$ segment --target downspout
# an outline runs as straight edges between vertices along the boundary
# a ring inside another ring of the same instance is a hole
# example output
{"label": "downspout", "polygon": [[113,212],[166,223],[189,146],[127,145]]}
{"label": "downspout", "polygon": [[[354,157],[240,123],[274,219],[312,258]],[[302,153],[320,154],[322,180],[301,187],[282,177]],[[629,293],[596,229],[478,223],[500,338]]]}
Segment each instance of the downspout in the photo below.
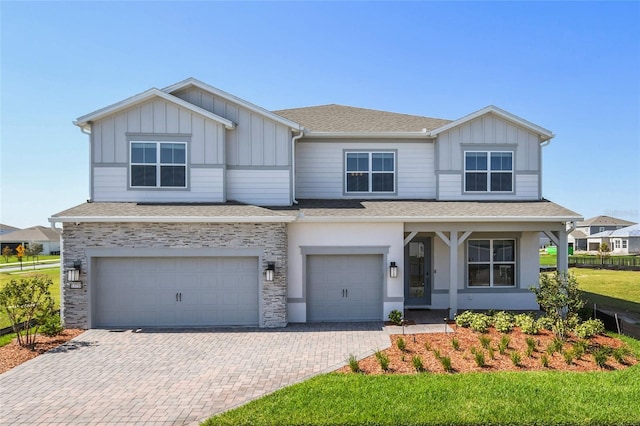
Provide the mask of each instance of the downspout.
{"label": "downspout", "polygon": [[298,204],[298,201],[296,199],[295,173],[295,142],[304,136],[305,132],[304,127],[299,128],[299,135],[293,137],[291,141],[292,141],[291,148],[291,165],[292,169],[291,174],[291,179],[292,189],[291,187],[292,195],[292,200],[293,204]]}

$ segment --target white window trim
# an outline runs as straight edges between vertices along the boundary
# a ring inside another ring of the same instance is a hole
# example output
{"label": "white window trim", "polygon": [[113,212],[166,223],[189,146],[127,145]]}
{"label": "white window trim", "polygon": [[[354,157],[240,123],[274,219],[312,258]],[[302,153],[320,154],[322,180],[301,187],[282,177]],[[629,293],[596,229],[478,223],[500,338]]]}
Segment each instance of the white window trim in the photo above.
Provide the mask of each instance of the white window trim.
{"label": "white window trim", "polygon": [[[187,143],[182,141],[167,141],[139,140],[131,140],[129,143],[129,175],[128,179],[129,188],[136,189],[163,189],[168,190],[175,189],[179,190],[188,188],[188,151]],[[161,168],[163,165],[168,166],[184,166],[185,172],[185,182],[184,186],[161,186]],[[133,166],[156,166],[156,186],[132,186]],[[156,144],[156,163],[136,163],[132,162],[132,145],[135,143],[152,144]],[[161,144],[179,144],[184,146],[185,150],[185,163],[162,163],[160,159],[161,153]]]}
{"label": "white window trim", "polygon": [[624,239],[620,240],[622,241],[622,249],[627,249],[628,247],[628,240]]}
{"label": "white window trim", "polygon": [[[375,151],[345,150],[344,153],[344,165],[343,169],[344,183],[344,195],[365,194],[395,194],[397,191],[397,153],[394,151],[385,151],[387,150]],[[348,191],[348,181],[347,177],[348,173],[347,166],[349,154],[368,154],[368,171],[361,171],[364,173],[368,173],[368,191]],[[393,155],[393,163],[394,167],[393,172],[389,171],[373,171],[373,154],[389,154]],[[393,174],[393,191],[373,191],[373,174],[382,174]]]}
{"label": "white window trim", "polygon": [[[488,193],[511,194],[515,192],[515,166],[515,155],[514,151],[502,150],[489,151],[475,150],[465,150],[463,153],[463,164],[464,168],[463,183],[465,193],[484,194]],[[511,154],[512,166],[511,171],[491,171],[491,153],[506,153]],[[469,173],[486,173],[487,177],[487,191],[477,191],[467,190],[466,185],[466,174]],[[491,173],[499,173],[503,174],[507,173],[511,173],[511,191],[491,191]],[[468,153],[483,153],[487,154],[487,170],[467,170],[466,165],[466,157]]]}
{"label": "white window trim", "polygon": [[[474,238],[467,240],[467,253],[469,252],[469,244],[473,241],[490,241],[490,247],[491,257],[489,261],[470,261],[467,254],[466,271],[467,278],[466,281],[466,288],[476,289],[487,288],[517,288],[518,267],[517,264],[518,257],[517,252],[518,248],[516,239],[512,238]],[[490,276],[489,285],[470,285],[468,276],[469,272],[469,265],[485,265],[489,265]],[[497,261],[493,260],[493,249],[494,241],[513,241],[514,249],[514,261]],[[495,284],[494,275],[494,271],[493,264],[506,264],[513,265],[514,269],[514,281],[512,285],[507,285]]]}

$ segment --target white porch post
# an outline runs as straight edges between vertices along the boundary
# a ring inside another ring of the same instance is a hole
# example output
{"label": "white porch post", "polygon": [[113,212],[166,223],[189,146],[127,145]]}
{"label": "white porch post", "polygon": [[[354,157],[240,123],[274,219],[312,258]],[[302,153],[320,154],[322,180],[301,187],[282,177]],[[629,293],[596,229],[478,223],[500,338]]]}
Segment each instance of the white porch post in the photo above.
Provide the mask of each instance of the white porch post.
{"label": "white porch post", "polygon": [[458,284],[458,231],[451,231],[449,240],[450,258],[450,274],[449,303],[451,320],[457,314],[458,304],[458,298],[457,294]]}
{"label": "white porch post", "polygon": [[558,231],[557,266],[557,271],[560,273],[568,273],[568,235],[566,231]]}

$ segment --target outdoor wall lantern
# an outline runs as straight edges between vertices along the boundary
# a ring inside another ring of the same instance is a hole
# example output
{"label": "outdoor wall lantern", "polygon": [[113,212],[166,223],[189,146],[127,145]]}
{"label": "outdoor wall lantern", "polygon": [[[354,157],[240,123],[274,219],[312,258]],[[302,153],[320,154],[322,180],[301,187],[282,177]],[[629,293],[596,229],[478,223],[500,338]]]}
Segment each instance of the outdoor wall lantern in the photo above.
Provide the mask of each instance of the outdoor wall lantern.
{"label": "outdoor wall lantern", "polygon": [[72,268],[66,271],[67,276],[67,280],[70,284],[70,288],[81,288],[82,284],[80,281],[81,265],[81,261],[75,261]]}
{"label": "outdoor wall lantern", "polygon": [[398,267],[396,263],[397,262],[390,262],[389,272],[390,278],[397,278],[398,276]]}
{"label": "outdoor wall lantern", "polygon": [[267,262],[267,267],[265,271],[265,281],[272,282],[274,278],[275,266],[275,262]]}

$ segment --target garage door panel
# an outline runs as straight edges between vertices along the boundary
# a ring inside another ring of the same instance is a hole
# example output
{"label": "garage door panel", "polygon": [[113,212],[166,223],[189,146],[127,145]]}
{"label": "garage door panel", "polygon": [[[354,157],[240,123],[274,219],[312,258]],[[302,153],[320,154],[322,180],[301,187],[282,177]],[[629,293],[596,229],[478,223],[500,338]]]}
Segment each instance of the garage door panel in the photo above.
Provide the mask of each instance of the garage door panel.
{"label": "garage door panel", "polygon": [[[97,261],[96,283],[93,298],[93,326],[161,326],[258,325],[258,261],[257,257],[237,258],[214,258],[104,258]],[[177,293],[181,299],[176,301]]]}
{"label": "garage door panel", "polygon": [[312,255],[307,257],[307,291],[308,295],[307,308],[308,320],[312,322],[317,321],[361,321],[380,320],[382,313],[382,288],[383,284],[382,255]]}

